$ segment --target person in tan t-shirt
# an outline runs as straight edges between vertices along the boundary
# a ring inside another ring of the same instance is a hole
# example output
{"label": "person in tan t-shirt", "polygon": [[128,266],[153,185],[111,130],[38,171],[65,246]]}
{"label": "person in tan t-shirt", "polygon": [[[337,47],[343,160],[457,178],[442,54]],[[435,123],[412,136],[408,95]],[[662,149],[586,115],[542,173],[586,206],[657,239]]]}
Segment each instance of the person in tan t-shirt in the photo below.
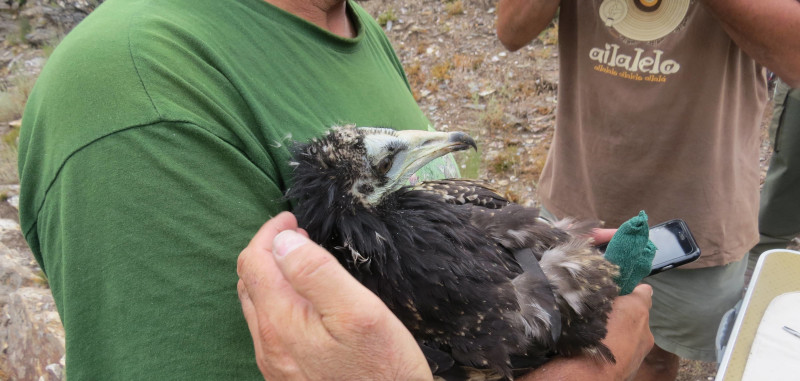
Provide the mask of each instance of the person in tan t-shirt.
{"label": "person in tan t-shirt", "polygon": [[758,241],[759,155],[759,125],[767,99],[765,65],[794,87],[800,84],[800,41],[794,37],[800,21],[800,3],[794,0],[761,1],[688,0],[501,0],[498,6],[497,36],[509,50],[518,50],[538,35],[558,12],[560,63],[557,126],[538,190],[544,213],[557,218],[571,217],[600,220],[614,228],[644,208],[653,225],[673,218],[684,218],[695,235],[703,255],[695,263],[645,279],[655,289],[650,324],[656,344],[639,370],[638,380],[673,380],[677,374],[679,357],[715,362],[714,336],[722,314],[741,298],[747,251]]}

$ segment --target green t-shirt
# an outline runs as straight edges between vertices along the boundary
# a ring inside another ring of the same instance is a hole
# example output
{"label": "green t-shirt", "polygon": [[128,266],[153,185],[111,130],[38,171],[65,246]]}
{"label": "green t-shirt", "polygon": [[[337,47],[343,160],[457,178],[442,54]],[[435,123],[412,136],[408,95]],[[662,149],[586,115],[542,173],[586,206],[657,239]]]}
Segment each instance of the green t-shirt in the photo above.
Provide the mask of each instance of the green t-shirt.
{"label": "green t-shirt", "polygon": [[381,29],[356,3],[348,5],[359,35],[351,40],[339,37],[260,0],[108,0],[74,29],[56,49],[40,76],[27,105],[20,141],[20,225],[35,255],[47,275],[66,331],[67,379],[260,379],[248,330],[238,303],[236,265],[238,254],[266,219],[291,206],[281,195],[290,184],[289,150],[292,140],[302,141],[323,133],[331,125],[350,123],[406,129],[432,128],[412,96],[398,60]]}

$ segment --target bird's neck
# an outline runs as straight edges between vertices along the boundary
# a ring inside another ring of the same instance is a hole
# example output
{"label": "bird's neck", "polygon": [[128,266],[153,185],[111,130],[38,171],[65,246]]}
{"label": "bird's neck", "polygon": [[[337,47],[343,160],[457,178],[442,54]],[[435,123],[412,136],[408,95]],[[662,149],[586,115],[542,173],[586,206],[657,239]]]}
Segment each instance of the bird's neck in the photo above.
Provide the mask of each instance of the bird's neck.
{"label": "bird's neck", "polygon": [[310,238],[327,249],[354,274],[360,271],[370,272],[377,271],[381,272],[387,267],[387,262],[397,263],[396,248],[391,230],[386,220],[396,220],[397,209],[382,205],[375,208],[368,208],[356,202],[338,202],[321,196],[299,201],[293,212],[297,216],[299,225],[308,231]]}

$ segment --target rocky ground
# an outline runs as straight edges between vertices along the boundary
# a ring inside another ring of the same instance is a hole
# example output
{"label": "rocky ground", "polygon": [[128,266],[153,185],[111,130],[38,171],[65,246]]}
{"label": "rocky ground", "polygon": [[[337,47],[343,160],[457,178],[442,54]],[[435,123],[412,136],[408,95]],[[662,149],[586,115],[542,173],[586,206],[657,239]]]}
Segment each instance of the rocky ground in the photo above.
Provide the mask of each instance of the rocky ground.
{"label": "rocky ground", "polygon": [[[416,97],[433,124],[440,130],[462,130],[476,136],[480,152],[463,154],[459,158],[464,176],[486,178],[510,198],[524,204],[536,205],[535,189],[554,128],[557,87],[557,30],[552,26],[527,47],[513,53],[507,52],[497,40],[495,34],[495,0],[371,0],[361,2],[383,25],[403,64]],[[17,191],[14,140],[22,106],[36,76],[60,37],[92,10],[99,1],[81,0],[29,0],[23,10],[0,1],[0,33],[3,37],[0,47],[0,133],[7,144],[0,144],[0,185],[0,219],[0,250],[5,256],[0,265],[0,306],[3,310],[0,316],[0,379],[60,379],[63,366],[63,335],[45,283],[21,237],[13,201]],[[683,361],[679,380],[711,380],[715,373],[715,364]],[[765,132],[761,161],[764,172],[770,156]]]}

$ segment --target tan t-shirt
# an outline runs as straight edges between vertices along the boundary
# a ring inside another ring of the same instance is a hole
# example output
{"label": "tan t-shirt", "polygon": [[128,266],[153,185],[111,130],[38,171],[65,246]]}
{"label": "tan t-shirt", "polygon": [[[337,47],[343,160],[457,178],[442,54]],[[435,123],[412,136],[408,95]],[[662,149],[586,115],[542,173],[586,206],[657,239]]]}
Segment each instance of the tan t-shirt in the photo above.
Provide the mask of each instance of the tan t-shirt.
{"label": "tan t-shirt", "polygon": [[[562,0],[559,20],[560,68],[559,101],[556,132],[539,186],[540,198],[545,207],[559,217],[567,216],[600,219],[609,227],[615,227],[644,209],[649,214],[651,225],[673,218],[684,218],[694,234],[702,251],[702,258],[686,267],[701,267],[726,264],[740,259],[758,240],[757,220],[759,191],[759,124],[767,98],[765,70],[735,45],[712,14],[700,2],[687,0],[688,10],[664,36],[651,41],[636,40],[642,35],[648,38],[647,23],[640,21],[619,24],[620,6],[633,7],[633,0]],[[676,0],[663,0],[662,8]]]}

